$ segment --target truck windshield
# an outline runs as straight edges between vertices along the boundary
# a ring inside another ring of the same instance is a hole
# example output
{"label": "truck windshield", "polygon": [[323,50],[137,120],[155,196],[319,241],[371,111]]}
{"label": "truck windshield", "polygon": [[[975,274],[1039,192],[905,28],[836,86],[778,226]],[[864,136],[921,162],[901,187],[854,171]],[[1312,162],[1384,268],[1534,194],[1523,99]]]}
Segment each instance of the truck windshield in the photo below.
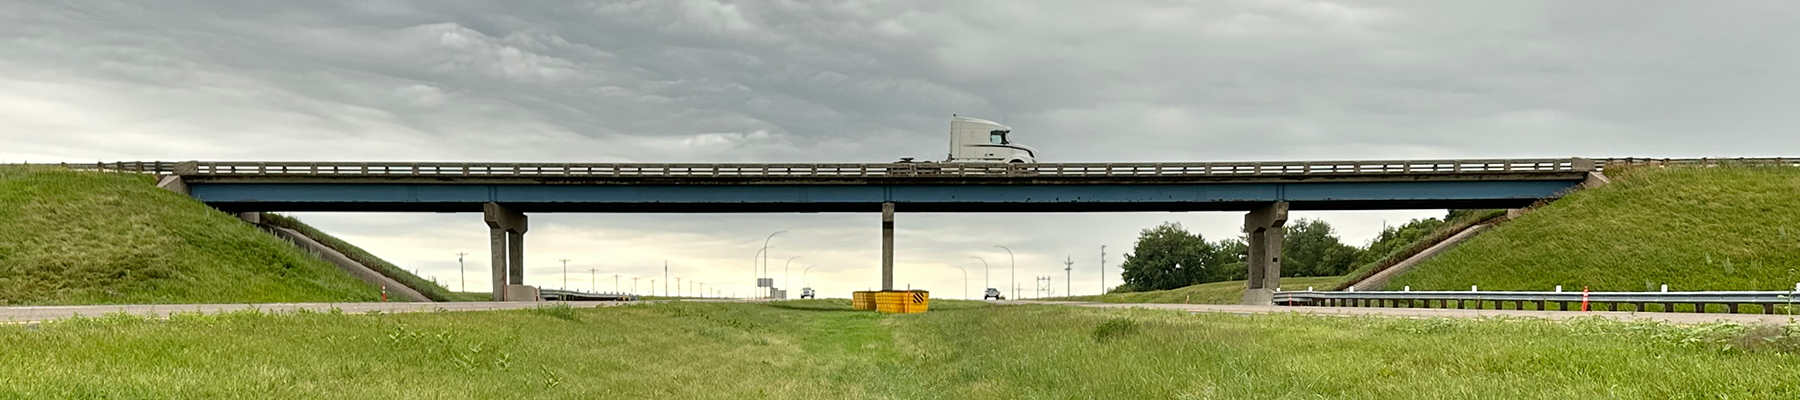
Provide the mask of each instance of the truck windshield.
{"label": "truck windshield", "polygon": [[990,132],[990,142],[993,144],[1010,144],[1006,137],[1010,130],[994,130]]}

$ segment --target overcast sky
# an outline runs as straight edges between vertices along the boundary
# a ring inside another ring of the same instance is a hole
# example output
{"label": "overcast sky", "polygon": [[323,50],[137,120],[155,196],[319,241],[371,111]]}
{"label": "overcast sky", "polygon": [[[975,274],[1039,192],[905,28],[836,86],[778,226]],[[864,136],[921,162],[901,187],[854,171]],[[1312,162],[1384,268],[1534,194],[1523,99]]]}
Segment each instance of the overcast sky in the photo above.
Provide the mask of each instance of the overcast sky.
{"label": "overcast sky", "polygon": [[[1014,127],[1016,140],[1036,147],[1044,161],[1166,161],[1655,156],[1793,156],[1800,139],[1800,113],[1796,113],[1800,1],[1151,1],[739,2],[662,0],[549,5],[537,2],[240,2],[0,2],[0,157],[4,162],[122,160],[356,160],[602,162],[887,162],[903,157],[942,158],[951,113],[999,120]],[[668,259],[676,276],[747,292],[752,257],[770,231],[789,230],[772,241],[775,268],[794,255],[793,289],[807,265],[811,285],[835,297],[878,284],[878,215],[664,215],[538,214],[528,240],[528,284],[562,287],[558,259],[571,258],[571,286],[589,288],[586,271],[661,279],[660,262]],[[971,294],[980,292],[980,256],[993,266],[993,286],[1006,287],[1006,245],[1016,251],[1019,281],[1051,274],[1060,292],[1064,257],[1073,257],[1076,293],[1099,291],[1099,246],[1107,246],[1108,284],[1117,284],[1117,264],[1140,229],[1165,221],[1179,221],[1213,239],[1234,236],[1242,217],[1234,213],[900,215],[897,282],[958,298],[962,276],[951,265],[971,268]],[[300,217],[397,263],[457,287],[455,252],[470,252],[470,290],[486,291],[486,230],[478,214],[304,214]],[[1332,221],[1348,243],[1362,244],[1386,223],[1442,214],[1442,209],[1386,212],[1295,213]]]}

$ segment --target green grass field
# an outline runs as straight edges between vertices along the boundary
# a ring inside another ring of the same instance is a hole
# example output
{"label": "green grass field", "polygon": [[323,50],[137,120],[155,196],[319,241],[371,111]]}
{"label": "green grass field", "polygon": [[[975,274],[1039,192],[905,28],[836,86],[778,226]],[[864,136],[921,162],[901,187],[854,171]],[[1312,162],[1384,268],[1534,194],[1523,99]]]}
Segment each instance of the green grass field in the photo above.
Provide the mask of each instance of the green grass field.
{"label": "green grass field", "polygon": [[435,282],[418,276],[410,271],[395,265],[361,248],[315,228],[292,216],[270,213],[264,213],[264,223],[296,230],[332,249],[416,291],[434,301],[459,301],[464,298],[458,296],[448,289]]}
{"label": "green grass field", "polygon": [[1796,327],[1680,326],[1602,321],[1440,320],[1213,314],[1043,306],[991,306],[978,302],[939,301],[928,314],[888,315],[849,311],[844,300],[810,300],[764,304],[666,303],[591,309],[559,307],[503,312],[350,315],[333,313],[186,315],[160,321],[120,315],[0,329],[0,398],[434,398],[935,399],[1061,398],[1078,399],[1363,399],[1649,399],[1788,399],[1800,396],[1800,357],[1795,356]]}
{"label": "green grass field", "polygon": [[[1085,301],[1119,303],[1150,303],[1237,304],[1241,302],[1246,285],[1246,281],[1226,281],[1208,283],[1167,290],[1053,298],[1043,300],[1068,301]],[[1283,290],[1296,291],[1313,287],[1317,290],[1327,290],[1343,277],[1332,276],[1330,277],[1281,277],[1281,286]]]}
{"label": "green grass field", "polygon": [[134,174],[77,172],[46,168],[0,167],[0,302],[15,305],[141,303],[215,303],[349,301],[379,301],[379,289],[348,276],[335,267],[232,217],[181,195],[155,188],[150,176]]}
{"label": "green grass field", "polygon": [[1658,290],[1663,283],[1675,291],[1712,290],[1789,290],[1800,278],[1800,168],[1780,167],[1639,167],[1607,170],[1613,184],[1572,194],[1488,231],[1394,279],[1388,288],[1410,286],[1416,290],[1466,290],[1473,284],[1485,290],[1549,290],[1559,284],[1567,290],[1626,291]]}

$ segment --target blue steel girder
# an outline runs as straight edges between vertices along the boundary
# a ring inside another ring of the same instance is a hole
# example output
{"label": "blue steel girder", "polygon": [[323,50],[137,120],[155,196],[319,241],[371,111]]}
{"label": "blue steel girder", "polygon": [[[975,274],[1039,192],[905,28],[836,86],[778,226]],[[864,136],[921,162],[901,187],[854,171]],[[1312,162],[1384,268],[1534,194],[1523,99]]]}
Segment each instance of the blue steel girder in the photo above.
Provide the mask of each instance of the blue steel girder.
{"label": "blue steel girder", "polygon": [[790,185],[581,185],[385,183],[193,183],[188,190],[195,198],[222,209],[233,211],[369,211],[476,212],[487,202],[502,203],[524,212],[877,212],[883,202],[895,202],[898,210],[909,212],[1096,212],[1119,211],[1245,211],[1258,204],[1285,201],[1295,210],[1517,208],[1542,199],[1553,198],[1581,184],[1574,180],[1479,180],[1467,181],[1306,182],[1152,184],[1021,184],[999,185],[936,184]]}

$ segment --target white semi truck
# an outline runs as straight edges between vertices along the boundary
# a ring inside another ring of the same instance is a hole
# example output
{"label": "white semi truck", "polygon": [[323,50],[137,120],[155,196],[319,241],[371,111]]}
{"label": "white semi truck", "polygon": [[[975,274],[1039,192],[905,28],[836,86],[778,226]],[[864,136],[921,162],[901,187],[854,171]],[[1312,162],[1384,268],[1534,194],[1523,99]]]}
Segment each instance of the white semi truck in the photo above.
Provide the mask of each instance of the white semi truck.
{"label": "white semi truck", "polygon": [[[1037,162],[1035,151],[1030,147],[1012,142],[1010,127],[989,120],[959,116],[953,116],[950,133],[949,153],[944,163],[1001,163],[1020,164]],[[909,157],[901,162],[912,162]]]}
{"label": "white semi truck", "polygon": [[1016,163],[1037,163],[1034,149],[1012,142],[1010,138],[1012,128],[995,122],[983,119],[959,116],[953,116],[951,123],[950,152],[946,162],[993,162]]}

